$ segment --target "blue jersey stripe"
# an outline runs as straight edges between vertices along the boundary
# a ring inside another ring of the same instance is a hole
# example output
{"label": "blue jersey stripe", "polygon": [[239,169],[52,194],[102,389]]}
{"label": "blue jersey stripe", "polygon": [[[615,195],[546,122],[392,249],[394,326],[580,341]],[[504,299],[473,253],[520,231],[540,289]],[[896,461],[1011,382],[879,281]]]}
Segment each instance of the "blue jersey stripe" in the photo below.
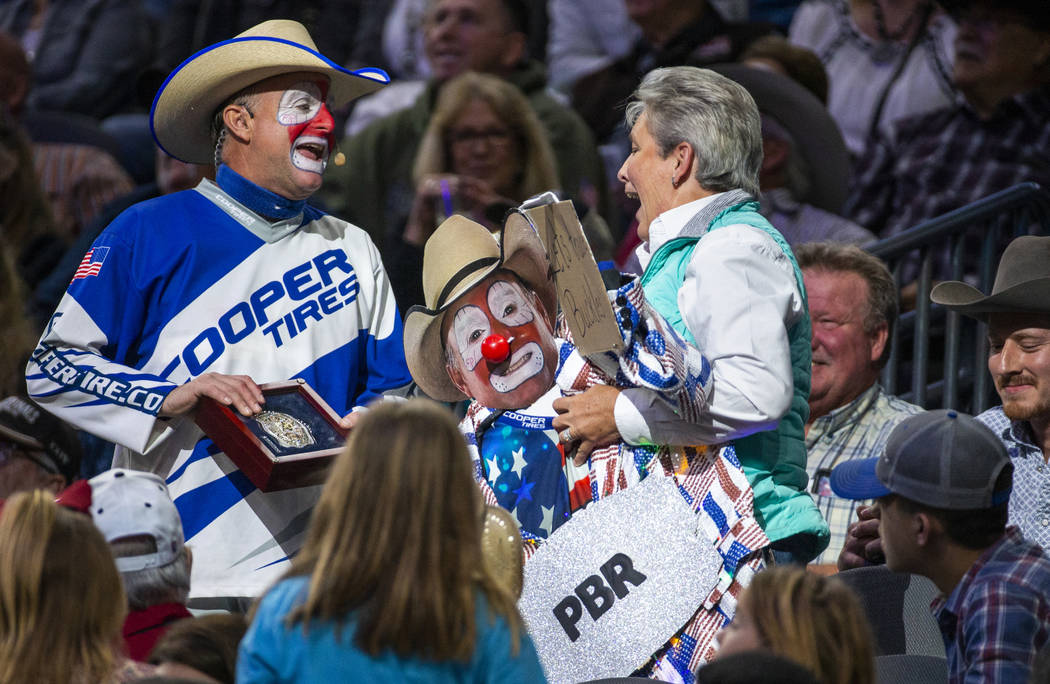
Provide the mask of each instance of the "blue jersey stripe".
{"label": "blue jersey stripe", "polygon": [[175,504],[181,517],[186,541],[190,541],[194,536],[210,524],[223,513],[238,503],[256,488],[241,471],[236,471],[190,491],[175,499]]}

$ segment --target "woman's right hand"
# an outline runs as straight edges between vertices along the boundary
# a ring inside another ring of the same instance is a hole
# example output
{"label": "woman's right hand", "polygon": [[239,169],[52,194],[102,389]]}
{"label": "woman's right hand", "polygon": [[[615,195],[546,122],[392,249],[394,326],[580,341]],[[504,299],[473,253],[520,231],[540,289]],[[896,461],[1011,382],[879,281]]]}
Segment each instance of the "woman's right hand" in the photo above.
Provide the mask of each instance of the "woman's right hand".
{"label": "woman's right hand", "polygon": [[449,178],[447,175],[429,174],[422,178],[417,185],[412,207],[403,235],[404,242],[419,247],[423,247],[429,237],[435,229],[437,221],[435,208],[442,199],[441,180]]}
{"label": "woman's right hand", "polygon": [[[404,242],[422,247],[437,226],[438,220],[438,208],[441,207],[440,215],[445,216],[461,212],[474,215],[481,215],[487,206],[498,203],[516,204],[496,193],[486,181],[468,176],[453,174],[429,174],[421,178],[417,186],[412,209],[403,236]],[[446,192],[450,206],[445,208]]]}

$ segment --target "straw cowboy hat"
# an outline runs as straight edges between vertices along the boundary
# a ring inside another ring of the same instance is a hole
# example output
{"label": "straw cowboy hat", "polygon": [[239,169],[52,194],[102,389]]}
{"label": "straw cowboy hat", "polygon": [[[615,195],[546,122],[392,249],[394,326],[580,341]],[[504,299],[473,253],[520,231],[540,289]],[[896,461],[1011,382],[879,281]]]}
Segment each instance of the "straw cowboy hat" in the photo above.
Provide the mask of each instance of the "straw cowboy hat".
{"label": "straw cowboy hat", "polygon": [[1050,313],[1050,237],[1023,236],[1015,239],[1007,246],[1001,258],[991,294],[986,296],[980,291],[964,282],[950,281],[938,284],[932,291],[930,295],[932,301],[969,316],[984,320],[991,313],[1007,312],[1024,313]]}
{"label": "straw cowboy hat", "polygon": [[833,213],[839,213],[847,197],[851,163],[840,129],[821,101],[806,88],[787,76],[742,64],[716,64],[709,68],[739,83],[751,94],[760,112],[771,117],[784,127],[795,141],[795,151],[805,160],[812,186],[805,196],[796,199]]}
{"label": "straw cowboy hat", "polygon": [[521,279],[527,288],[536,292],[552,320],[557,310],[557,297],[546,253],[534,229],[521,214],[513,213],[507,218],[498,242],[487,228],[461,215],[452,215],[437,228],[425,244],[422,276],[425,305],[412,307],[406,316],[404,328],[404,344],[407,364],[414,379],[427,395],[434,399],[452,402],[468,398],[451,382],[447,371],[441,331],[445,311],[475,285],[499,269],[511,271]]}
{"label": "straw cowboy hat", "polygon": [[208,164],[213,160],[214,146],[211,136],[211,123],[216,109],[232,96],[250,85],[274,76],[303,71],[327,75],[330,80],[328,98],[333,107],[340,107],[353,99],[377,90],[390,81],[383,70],[368,68],[353,71],[347,70],[320,54],[305,27],[298,22],[287,20],[270,20],[257,25],[230,39],[207,47],[187,59],[170,74],[161,86],[153,102],[150,121],[153,134],[158,146],[170,155],[185,162]]}

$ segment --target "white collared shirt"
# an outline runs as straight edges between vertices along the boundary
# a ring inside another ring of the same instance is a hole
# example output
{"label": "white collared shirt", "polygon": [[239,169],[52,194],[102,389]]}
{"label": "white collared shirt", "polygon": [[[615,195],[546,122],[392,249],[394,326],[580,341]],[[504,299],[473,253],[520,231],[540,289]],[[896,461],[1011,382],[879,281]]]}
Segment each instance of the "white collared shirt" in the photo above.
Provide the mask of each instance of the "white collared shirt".
{"label": "white collared shirt", "polygon": [[[789,407],[793,387],[788,330],[805,312],[804,298],[796,283],[793,266],[778,244],[761,229],[737,223],[703,235],[695,247],[678,293],[678,305],[686,325],[712,366],[712,386],[709,411],[696,424],[682,420],[651,391],[637,387],[623,390],[617,398],[614,411],[617,427],[624,441],[633,444],[715,444],[775,427]],[[638,255],[643,268],[661,245],[678,236],[692,217],[718,195],[712,195],[666,211],[651,223],[649,241],[639,246]]]}

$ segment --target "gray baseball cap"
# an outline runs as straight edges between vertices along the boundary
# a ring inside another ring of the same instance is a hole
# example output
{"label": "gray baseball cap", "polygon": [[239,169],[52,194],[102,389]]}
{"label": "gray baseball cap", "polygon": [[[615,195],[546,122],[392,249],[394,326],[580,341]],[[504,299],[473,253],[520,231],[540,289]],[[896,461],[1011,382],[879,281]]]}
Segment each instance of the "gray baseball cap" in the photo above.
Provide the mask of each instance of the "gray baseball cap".
{"label": "gray baseball cap", "polygon": [[882,456],[848,461],[835,467],[830,476],[831,488],[838,496],[849,499],[872,499],[894,494],[934,508],[962,510],[992,508],[1008,501],[1013,477],[1009,477],[1006,487],[996,488],[997,480],[1007,468],[1012,475],[1012,464],[1003,443],[991,430],[971,416],[954,410],[943,409],[917,414],[902,421],[891,433]]}

